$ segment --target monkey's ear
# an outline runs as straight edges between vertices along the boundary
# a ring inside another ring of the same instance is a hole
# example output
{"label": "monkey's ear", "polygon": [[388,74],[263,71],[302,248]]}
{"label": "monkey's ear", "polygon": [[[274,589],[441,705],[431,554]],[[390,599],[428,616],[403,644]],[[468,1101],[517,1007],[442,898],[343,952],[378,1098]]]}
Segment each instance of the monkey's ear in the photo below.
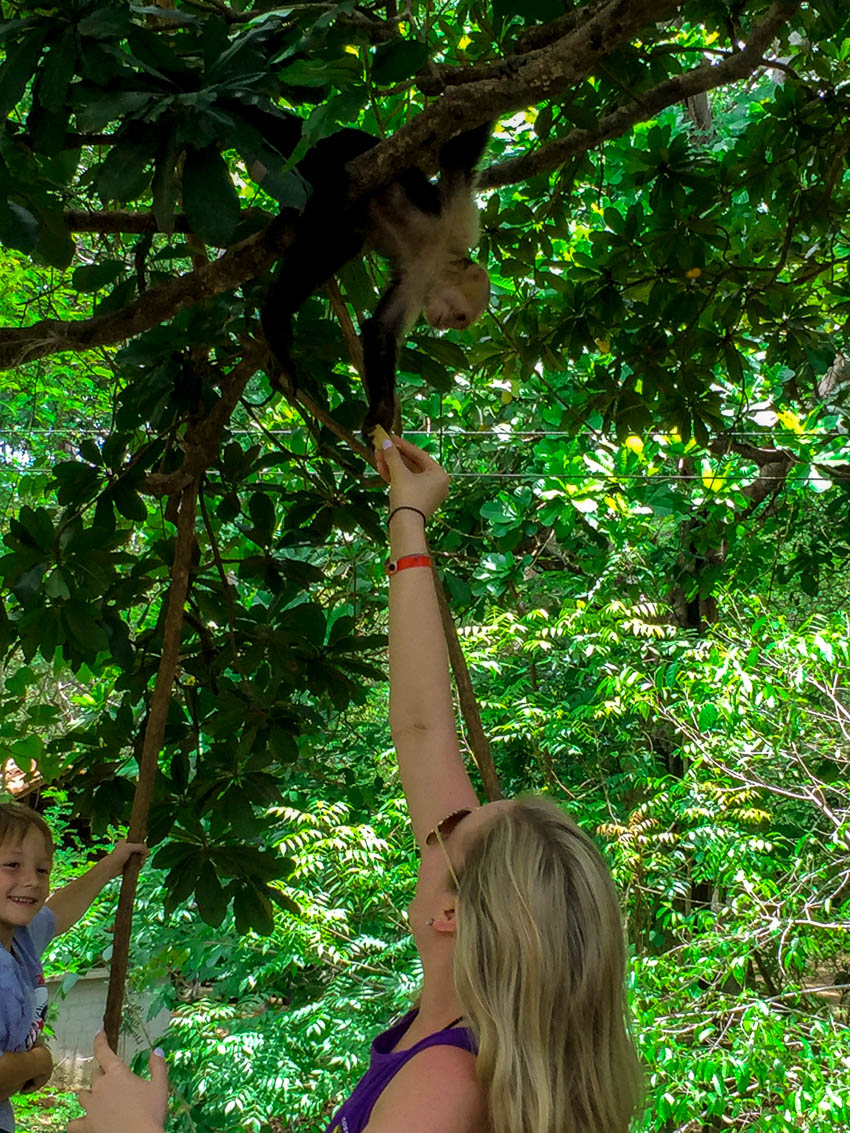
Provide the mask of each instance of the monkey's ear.
{"label": "monkey's ear", "polygon": [[478,264],[470,263],[464,272],[459,286],[468,301],[471,310],[469,323],[473,323],[483,314],[489,304],[491,295],[491,285],[488,272]]}
{"label": "monkey's ear", "polygon": [[470,175],[481,157],[489,139],[494,122],[486,122],[479,126],[461,133],[452,138],[443,145],[438,156],[440,169],[446,172],[459,172]]}

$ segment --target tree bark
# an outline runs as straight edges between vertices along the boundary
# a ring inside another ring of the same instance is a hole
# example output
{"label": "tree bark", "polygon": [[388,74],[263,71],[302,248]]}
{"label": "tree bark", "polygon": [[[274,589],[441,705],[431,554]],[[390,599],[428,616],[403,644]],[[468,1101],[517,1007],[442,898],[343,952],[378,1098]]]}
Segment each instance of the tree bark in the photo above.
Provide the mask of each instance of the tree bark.
{"label": "tree bark", "polygon": [[[195,521],[198,487],[198,480],[188,484],[181,494],[173,565],[163,635],[162,654],[149,710],[127,840],[137,842],[144,840],[171,696],[177,670],[185,604],[188,593],[195,535]],[[125,865],[115,924],[104,1027],[110,1046],[117,1051],[127,972],[134,903],[141,863],[139,855],[133,855]]]}

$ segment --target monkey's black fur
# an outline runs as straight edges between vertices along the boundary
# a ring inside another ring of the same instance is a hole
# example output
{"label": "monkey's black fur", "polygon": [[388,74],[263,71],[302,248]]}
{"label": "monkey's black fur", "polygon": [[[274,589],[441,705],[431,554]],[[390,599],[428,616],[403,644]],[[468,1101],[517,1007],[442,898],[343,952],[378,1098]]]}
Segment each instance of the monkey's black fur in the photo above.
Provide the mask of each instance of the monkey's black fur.
{"label": "monkey's black fur", "polygon": [[[368,438],[378,423],[391,432],[396,424],[396,361],[400,341],[423,308],[430,323],[439,328],[467,326],[481,314],[490,291],[485,271],[468,259],[467,251],[477,238],[477,212],[472,198],[474,169],[487,142],[491,127],[489,123],[456,136],[443,146],[439,154],[440,180],[433,184],[419,167],[410,167],[368,200],[349,202],[346,164],[375,146],[379,140],[359,129],[344,129],[318,142],[296,167],[313,190],[298,224],[296,236],[284,255],[261,313],[262,328],[277,360],[292,386],[296,382],[291,355],[293,315],[316,289],[370,244],[392,261],[392,280],[373,313],[361,326],[368,407],[363,433]],[[264,137],[279,153],[290,154],[300,138],[300,120],[251,108]]]}

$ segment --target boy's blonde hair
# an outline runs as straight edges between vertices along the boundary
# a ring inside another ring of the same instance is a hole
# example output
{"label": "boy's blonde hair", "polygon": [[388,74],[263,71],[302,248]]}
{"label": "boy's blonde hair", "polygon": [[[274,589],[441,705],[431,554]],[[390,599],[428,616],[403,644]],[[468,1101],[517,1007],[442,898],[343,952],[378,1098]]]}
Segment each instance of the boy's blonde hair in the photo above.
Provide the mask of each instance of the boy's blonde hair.
{"label": "boy's blonde hair", "polygon": [[54,847],[53,837],[48,825],[40,814],[28,806],[15,802],[9,803],[0,803],[0,846],[13,841],[18,844],[25,836],[28,830],[34,828],[38,830],[44,838],[49,855],[53,857]]}

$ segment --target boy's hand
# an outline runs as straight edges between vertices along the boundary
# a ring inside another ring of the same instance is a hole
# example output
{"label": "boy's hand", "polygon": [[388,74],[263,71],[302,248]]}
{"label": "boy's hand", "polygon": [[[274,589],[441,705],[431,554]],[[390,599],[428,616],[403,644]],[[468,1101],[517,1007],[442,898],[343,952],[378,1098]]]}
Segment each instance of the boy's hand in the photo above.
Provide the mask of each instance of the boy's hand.
{"label": "boy's hand", "polygon": [[143,864],[149,853],[149,849],[145,843],[131,843],[122,838],[104,860],[108,867],[110,879],[119,876],[122,872],[129,857],[136,853],[140,854]]}
{"label": "boy's hand", "polygon": [[150,1081],[137,1077],[109,1047],[105,1034],[101,1032],[94,1039],[94,1053],[103,1073],[94,1077],[91,1090],[79,1092],[78,1099],[87,1116],[70,1122],[67,1127],[67,1133],[115,1133],[120,1130],[124,1133],[162,1133],[167,1112],[168,1082],[166,1065],[163,1058],[154,1052],[149,1059]]}
{"label": "boy's hand", "polygon": [[43,1087],[51,1077],[53,1069],[53,1062],[52,1055],[48,1047],[41,1042],[39,1042],[27,1052],[32,1066],[27,1066],[31,1071],[31,1076],[23,1085],[18,1092],[22,1094],[29,1094]]}

